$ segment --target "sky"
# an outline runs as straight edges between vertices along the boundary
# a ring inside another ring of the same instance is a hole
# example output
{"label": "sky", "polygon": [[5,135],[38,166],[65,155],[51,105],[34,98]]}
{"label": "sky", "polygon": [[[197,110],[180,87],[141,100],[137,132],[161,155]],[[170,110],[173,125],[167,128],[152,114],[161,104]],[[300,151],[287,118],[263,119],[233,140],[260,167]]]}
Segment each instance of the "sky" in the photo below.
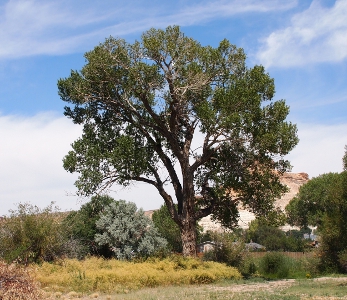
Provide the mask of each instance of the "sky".
{"label": "sky", "polygon": [[[74,183],[78,175],[67,173],[62,166],[62,159],[71,148],[70,144],[81,135],[81,129],[63,115],[64,102],[59,98],[57,91],[57,80],[69,76],[71,70],[80,70],[85,63],[84,53],[91,50],[110,36],[123,38],[130,42],[140,38],[141,34],[152,27],[164,28],[170,25],[179,25],[184,34],[197,40],[203,45],[217,46],[224,38],[246,51],[248,67],[261,64],[275,81],[276,89],[275,100],[285,99],[290,108],[289,121],[297,124],[300,141],[296,148],[287,156],[293,166],[292,172],[306,172],[312,178],[324,173],[342,171],[342,158],[347,140],[347,0],[238,0],[174,1],[160,0],[137,1],[43,0],[0,0],[0,215],[5,215],[19,203],[29,202],[42,208],[48,206],[52,200],[63,210],[77,209],[88,200],[76,197]],[[154,188],[145,184],[138,184],[125,189],[116,185],[113,189],[115,198],[134,202],[145,210],[158,208],[163,202]]]}

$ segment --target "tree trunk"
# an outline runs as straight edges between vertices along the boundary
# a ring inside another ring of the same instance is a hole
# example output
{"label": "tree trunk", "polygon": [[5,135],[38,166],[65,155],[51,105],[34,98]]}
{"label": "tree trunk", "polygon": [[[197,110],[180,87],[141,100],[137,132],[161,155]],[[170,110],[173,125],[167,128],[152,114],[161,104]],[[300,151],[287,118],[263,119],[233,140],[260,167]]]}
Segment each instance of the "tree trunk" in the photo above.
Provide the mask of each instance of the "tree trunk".
{"label": "tree trunk", "polygon": [[181,231],[181,235],[183,251],[183,256],[196,256],[197,254],[196,239],[197,236],[196,231],[196,222],[193,218],[189,218],[186,220],[184,220],[182,225],[180,229]]}

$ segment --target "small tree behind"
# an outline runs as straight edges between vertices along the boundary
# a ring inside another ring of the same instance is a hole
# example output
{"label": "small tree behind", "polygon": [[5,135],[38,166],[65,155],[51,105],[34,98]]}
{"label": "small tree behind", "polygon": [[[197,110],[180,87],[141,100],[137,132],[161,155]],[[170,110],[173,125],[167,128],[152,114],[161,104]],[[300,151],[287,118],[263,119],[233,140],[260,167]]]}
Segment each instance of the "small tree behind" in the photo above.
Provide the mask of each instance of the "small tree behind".
{"label": "small tree behind", "polygon": [[96,222],[97,229],[102,232],[95,235],[95,241],[100,245],[106,245],[113,251],[115,256],[119,259],[130,259],[137,256],[149,256],[166,247],[167,243],[165,239],[161,237],[150,219],[144,215],[144,213],[142,209],[137,210],[136,204],[131,202],[127,202],[123,200],[119,200],[108,205],[100,215],[100,217]]}
{"label": "small tree behind", "polygon": [[345,237],[347,230],[347,171],[340,173],[330,173],[324,174],[312,179],[300,188],[298,195],[290,201],[286,208],[288,215],[289,223],[292,225],[304,226],[311,225],[316,226],[321,237],[321,246],[318,248],[321,253],[321,266],[334,272],[339,265],[339,256],[343,251],[347,249],[347,241]]}
{"label": "small tree behind", "polygon": [[174,222],[170,216],[169,210],[166,205],[162,205],[159,210],[155,211],[152,216],[153,223],[158,230],[161,236],[162,236],[167,240],[169,249],[172,251],[180,253],[182,252],[182,243],[179,226]]}
{"label": "small tree behind", "polygon": [[214,232],[210,232],[210,236],[213,241],[215,245],[213,249],[205,253],[204,252],[203,260],[209,260],[226,263],[227,265],[235,267],[240,267],[246,254],[245,249],[245,245],[243,236],[240,236],[234,233],[225,232],[221,233]]}
{"label": "small tree behind", "polygon": [[110,204],[115,201],[112,197],[105,195],[98,195],[92,197],[90,201],[81,206],[80,210],[71,212],[66,218],[64,222],[65,227],[71,240],[76,240],[80,242],[84,247],[83,253],[80,253],[80,256],[84,256],[85,254],[98,255],[106,257],[110,257],[112,254],[108,247],[99,245],[94,241],[94,237],[96,233],[100,233],[96,226],[96,222],[100,217],[100,213]]}

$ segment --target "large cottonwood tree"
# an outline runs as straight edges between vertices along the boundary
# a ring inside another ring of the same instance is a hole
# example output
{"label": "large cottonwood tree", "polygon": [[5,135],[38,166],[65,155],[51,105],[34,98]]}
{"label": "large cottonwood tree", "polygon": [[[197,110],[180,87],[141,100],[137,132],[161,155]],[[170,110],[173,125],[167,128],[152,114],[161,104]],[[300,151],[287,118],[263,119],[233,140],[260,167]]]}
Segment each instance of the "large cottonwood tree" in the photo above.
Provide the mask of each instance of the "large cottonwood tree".
{"label": "large cottonwood tree", "polygon": [[[272,209],[274,200],[285,190],[279,181],[279,175],[289,168],[289,163],[282,158],[297,144],[296,126],[286,121],[289,109],[284,100],[273,101],[275,90],[274,81],[264,70],[262,66],[246,67],[244,51],[225,40],[221,41],[218,47],[203,46],[193,39],[185,36],[176,25],[163,30],[151,29],[143,34],[141,40],[130,44],[123,40],[111,37],[91,51],[85,54],[86,64],[81,71],[71,71],[70,77],[58,80],[59,96],[69,104],[65,109],[65,115],[78,124],[83,124],[83,136],[72,144],[72,149],[64,159],[64,168],[71,172],[76,172],[81,175],[75,184],[81,194],[88,195],[108,188],[114,183],[127,185],[134,181],[145,182],[156,188],[167,206],[173,219],[180,227],[184,255],[196,255],[196,220],[208,215],[228,226],[234,226],[238,217],[238,209],[241,205],[258,214],[264,215]],[[174,194],[169,194],[167,185],[173,186]]]}

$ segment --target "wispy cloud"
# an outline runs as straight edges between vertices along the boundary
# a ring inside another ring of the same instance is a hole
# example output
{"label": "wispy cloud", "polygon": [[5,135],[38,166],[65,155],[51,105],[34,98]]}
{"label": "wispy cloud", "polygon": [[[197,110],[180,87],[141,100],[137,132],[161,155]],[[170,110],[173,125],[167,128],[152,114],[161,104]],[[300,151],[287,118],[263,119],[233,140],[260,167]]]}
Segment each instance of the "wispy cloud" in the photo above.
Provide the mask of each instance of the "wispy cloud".
{"label": "wispy cloud", "polygon": [[257,54],[258,60],[265,66],[287,67],[304,65],[312,63],[323,62],[337,62],[346,59],[347,55],[347,1],[343,0],[337,0],[332,8],[328,8],[322,7],[318,1],[314,0],[308,9],[293,16],[289,27],[271,33],[268,37],[263,40],[263,46]]}
{"label": "wispy cloud", "polygon": [[83,47],[94,45],[109,35],[123,35],[141,32],[151,27],[163,27],[171,24],[186,25],[199,24],[213,19],[227,17],[237,14],[253,12],[260,13],[289,9],[296,5],[297,0],[283,1],[278,0],[272,1],[268,0],[259,2],[254,0],[214,1],[201,1],[185,3],[177,3],[168,5],[160,0],[150,5],[142,1],[131,0],[121,5],[115,2],[99,2],[87,3],[83,1],[54,1],[32,0],[10,0],[0,8],[0,59],[5,59],[44,54],[63,54],[81,50],[84,51]]}

